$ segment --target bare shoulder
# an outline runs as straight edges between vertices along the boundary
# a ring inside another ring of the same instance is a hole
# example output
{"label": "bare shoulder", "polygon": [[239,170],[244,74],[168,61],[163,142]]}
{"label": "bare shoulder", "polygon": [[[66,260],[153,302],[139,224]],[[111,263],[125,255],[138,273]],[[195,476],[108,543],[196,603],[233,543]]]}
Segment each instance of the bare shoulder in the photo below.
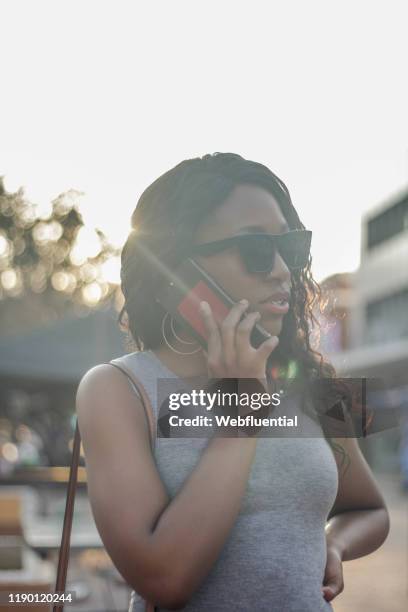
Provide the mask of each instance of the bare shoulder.
{"label": "bare shoulder", "polygon": [[95,366],[88,370],[82,377],[79,383],[77,394],[85,392],[94,391],[98,388],[105,387],[108,385],[115,384],[115,381],[121,381],[125,376],[109,363],[103,363]]}
{"label": "bare shoulder", "polygon": [[124,434],[126,430],[141,439],[149,445],[149,431],[143,406],[126,375],[110,364],[99,364],[87,371],[81,379],[77,388],[76,397],[76,409],[80,431],[83,438],[89,438],[91,433],[102,435],[104,428],[110,437],[116,432],[118,436]]}

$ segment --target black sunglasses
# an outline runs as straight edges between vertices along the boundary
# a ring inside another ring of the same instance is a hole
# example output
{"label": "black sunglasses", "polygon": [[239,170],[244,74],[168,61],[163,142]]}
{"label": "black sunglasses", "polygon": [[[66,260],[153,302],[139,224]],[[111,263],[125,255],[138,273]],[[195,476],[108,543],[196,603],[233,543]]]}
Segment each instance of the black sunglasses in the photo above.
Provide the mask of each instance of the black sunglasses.
{"label": "black sunglasses", "polygon": [[307,266],[310,250],[312,231],[308,230],[292,230],[286,233],[276,235],[263,233],[252,233],[237,235],[220,240],[193,246],[192,255],[210,255],[236,245],[245,266],[250,273],[261,272],[270,272],[274,267],[276,252],[278,251],[290,270],[302,269]]}

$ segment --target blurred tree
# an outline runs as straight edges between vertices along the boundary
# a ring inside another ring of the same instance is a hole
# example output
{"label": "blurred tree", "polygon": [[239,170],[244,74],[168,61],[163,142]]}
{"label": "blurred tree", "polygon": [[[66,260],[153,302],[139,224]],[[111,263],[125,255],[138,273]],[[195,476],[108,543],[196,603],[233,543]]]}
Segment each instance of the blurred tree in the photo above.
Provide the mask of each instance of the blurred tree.
{"label": "blurred tree", "polygon": [[[114,305],[118,311],[122,304],[123,296],[118,284],[108,281],[104,276],[104,264],[118,258],[120,250],[112,246],[102,231],[85,226],[79,207],[82,192],[72,189],[59,195],[50,204],[47,211],[29,201],[22,188],[14,193],[7,192],[0,176],[0,335],[26,332],[33,328],[66,316],[86,314],[95,307]],[[73,435],[72,422],[74,387],[42,381],[10,380],[4,377],[0,386],[0,457],[5,444],[10,443],[13,450],[21,437],[37,435],[42,441],[42,463],[48,465],[68,464],[71,460],[69,443]]]}
{"label": "blurred tree", "polygon": [[36,205],[28,201],[22,188],[13,194],[7,192],[0,176],[0,307],[1,333],[15,333],[63,316],[73,311],[79,313],[118,297],[118,286],[103,279],[102,266],[108,259],[119,255],[120,251],[111,245],[102,230],[86,228],[79,210],[79,202],[83,193],[73,189],[61,194],[52,201],[50,210],[41,213]]}

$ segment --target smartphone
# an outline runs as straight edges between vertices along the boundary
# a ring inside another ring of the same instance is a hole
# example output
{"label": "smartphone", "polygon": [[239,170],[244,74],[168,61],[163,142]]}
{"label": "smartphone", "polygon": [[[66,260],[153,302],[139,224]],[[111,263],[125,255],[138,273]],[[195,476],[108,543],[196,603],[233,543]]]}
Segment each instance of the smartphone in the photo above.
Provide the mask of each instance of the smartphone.
{"label": "smartphone", "polygon": [[[220,324],[231,309],[236,303],[214,279],[192,258],[188,258],[180,266],[176,274],[169,270],[166,275],[165,287],[160,291],[157,300],[174,318],[178,322],[189,331],[194,338],[207,350],[208,333],[199,310],[200,301],[205,301],[210,304],[214,318]],[[250,339],[252,345],[255,349],[272,335],[257,323],[253,328]]]}

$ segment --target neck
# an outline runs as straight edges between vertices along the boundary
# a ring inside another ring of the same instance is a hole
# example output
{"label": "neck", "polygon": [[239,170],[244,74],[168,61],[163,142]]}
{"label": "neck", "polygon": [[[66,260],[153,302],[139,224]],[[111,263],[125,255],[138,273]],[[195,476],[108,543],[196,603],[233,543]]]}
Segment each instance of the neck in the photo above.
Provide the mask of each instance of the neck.
{"label": "neck", "polygon": [[[207,360],[202,350],[190,355],[181,355],[173,351],[164,343],[151,351],[164,363],[168,369],[175,373],[179,377],[184,378],[207,375]],[[184,345],[176,341],[171,340],[172,347],[181,352],[194,350],[198,348],[198,345]]]}
{"label": "neck", "polygon": [[161,344],[153,350],[154,354],[163,362],[166,367],[180,377],[184,378],[207,375],[207,358],[202,350],[197,350],[200,346],[198,342],[189,334],[187,330],[183,329],[176,323],[172,326],[167,322],[165,329],[165,337],[172,348],[170,348],[163,338]]}

